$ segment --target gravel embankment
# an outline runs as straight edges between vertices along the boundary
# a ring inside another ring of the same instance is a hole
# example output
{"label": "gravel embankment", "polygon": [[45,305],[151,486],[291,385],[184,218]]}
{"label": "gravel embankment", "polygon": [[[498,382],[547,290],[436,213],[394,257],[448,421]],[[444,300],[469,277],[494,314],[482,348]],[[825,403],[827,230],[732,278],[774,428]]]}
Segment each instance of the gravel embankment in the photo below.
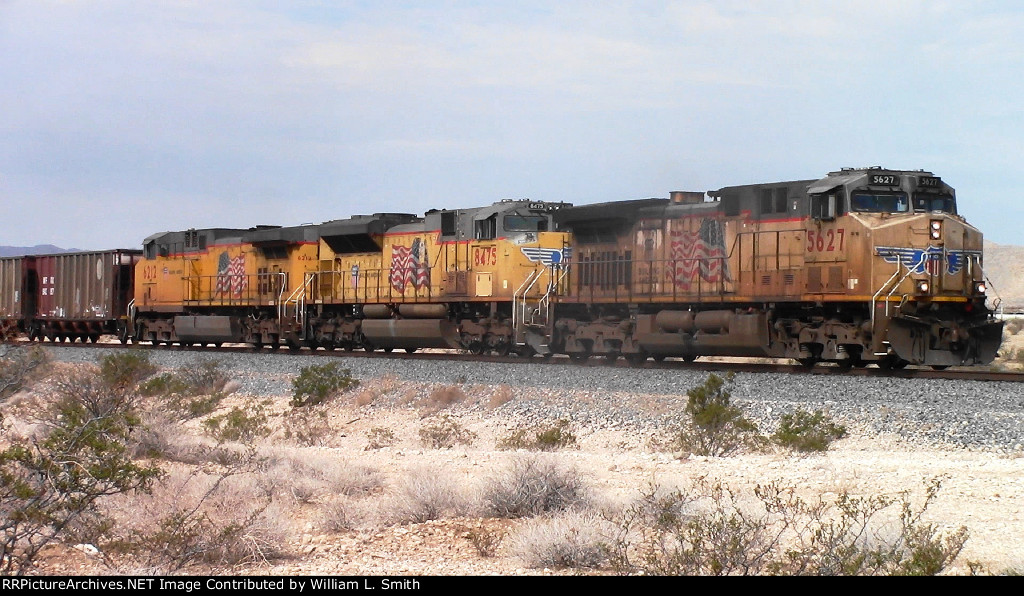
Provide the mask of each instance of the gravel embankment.
{"label": "gravel embankment", "polygon": [[[831,376],[739,373],[731,387],[733,401],[765,430],[772,429],[781,415],[799,407],[809,410],[824,409],[843,423],[896,434],[915,441],[936,442],[971,448],[980,447],[1019,452],[1024,447],[1024,388],[1015,383]],[[427,383],[483,385],[507,385],[525,389],[500,409],[505,413],[536,421],[568,417],[576,423],[595,429],[609,428],[653,430],[674,426],[686,403],[686,390],[705,381],[707,372],[547,365],[539,363],[503,364],[419,361],[338,357],[337,361],[357,378],[367,379],[389,375],[403,380]],[[225,353],[217,356],[173,351],[150,352],[154,364],[170,369],[193,365],[200,358],[217,358],[240,385],[239,393],[257,396],[286,395],[291,392],[291,380],[304,365],[325,363],[323,358],[299,354],[251,354]],[[70,362],[93,362],[107,350],[47,347],[56,360]],[[390,407],[376,402],[373,407]]]}

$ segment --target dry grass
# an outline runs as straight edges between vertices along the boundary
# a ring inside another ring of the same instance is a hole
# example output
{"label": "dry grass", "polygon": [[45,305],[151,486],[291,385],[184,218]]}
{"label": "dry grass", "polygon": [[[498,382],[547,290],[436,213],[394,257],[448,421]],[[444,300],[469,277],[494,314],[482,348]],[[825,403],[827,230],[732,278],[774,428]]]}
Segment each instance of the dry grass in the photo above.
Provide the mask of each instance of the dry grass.
{"label": "dry grass", "polygon": [[[607,519],[622,513],[618,510],[600,516],[593,503],[605,495],[594,487],[629,481],[633,466],[601,460],[597,483],[574,466],[586,460],[590,452],[521,455],[489,449],[507,422],[492,411],[526,390],[505,385],[467,389],[466,385],[430,385],[383,377],[366,381],[355,397],[291,411],[287,396],[278,396],[268,410],[287,413],[268,415],[268,425],[291,428],[291,436],[280,430],[252,450],[245,445],[220,443],[202,433],[202,418],[181,423],[151,399],[145,412],[146,430],[136,436],[135,456],[157,462],[168,474],[149,497],[109,499],[103,509],[113,527],[104,531],[100,518],[75,530],[75,541],[94,540],[103,552],[108,571],[203,574],[228,569],[244,573],[257,572],[281,556],[305,556],[298,545],[327,540],[318,533],[352,546],[350,550],[317,550],[317,556],[294,564],[314,564],[334,555],[340,568],[358,552],[375,550],[384,531],[393,532],[400,549],[414,550],[420,543],[421,523],[429,530],[438,519],[453,529],[451,550],[437,555],[439,570],[458,545],[501,569],[608,569],[601,543],[609,538]],[[443,422],[466,432],[469,420],[484,439],[473,449],[435,450],[432,440],[426,449],[417,443],[416,427]],[[6,438],[15,427],[31,433],[30,411],[39,407],[22,393],[7,402],[5,416]],[[696,466],[659,457],[658,469],[690,474]],[[234,396],[219,409],[221,414],[252,396]],[[379,555],[386,566],[395,552]],[[440,416],[422,417],[433,408]],[[362,404],[361,393],[374,396]]]}
{"label": "dry grass", "polygon": [[510,549],[528,568],[599,568],[606,564],[608,558],[606,546],[614,534],[615,526],[598,513],[591,511],[568,511],[552,516],[545,516],[529,519],[510,537]]}
{"label": "dry grass", "polygon": [[496,386],[491,395],[488,404],[491,409],[495,409],[513,400],[514,398],[514,393],[512,387],[506,384]]}
{"label": "dry grass", "polygon": [[389,524],[421,523],[432,520],[465,516],[474,509],[473,500],[468,494],[466,489],[455,482],[451,474],[443,469],[429,468],[417,468],[408,472],[400,478],[390,497],[382,507],[382,517]]}

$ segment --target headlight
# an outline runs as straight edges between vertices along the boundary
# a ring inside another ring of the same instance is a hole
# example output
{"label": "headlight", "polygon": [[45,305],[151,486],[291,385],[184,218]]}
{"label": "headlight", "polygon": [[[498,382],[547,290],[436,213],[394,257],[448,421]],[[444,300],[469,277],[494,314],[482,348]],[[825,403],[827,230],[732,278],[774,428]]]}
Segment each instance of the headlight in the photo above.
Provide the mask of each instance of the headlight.
{"label": "headlight", "polygon": [[916,283],[918,294],[924,294],[928,293],[930,286],[929,282],[926,280],[918,280]]}
{"label": "headlight", "polygon": [[987,288],[985,282],[981,281],[975,283],[974,289],[976,294],[986,294]]}
{"label": "headlight", "polygon": [[940,239],[942,234],[942,220],[930,220],[930,237],[933,239]]}

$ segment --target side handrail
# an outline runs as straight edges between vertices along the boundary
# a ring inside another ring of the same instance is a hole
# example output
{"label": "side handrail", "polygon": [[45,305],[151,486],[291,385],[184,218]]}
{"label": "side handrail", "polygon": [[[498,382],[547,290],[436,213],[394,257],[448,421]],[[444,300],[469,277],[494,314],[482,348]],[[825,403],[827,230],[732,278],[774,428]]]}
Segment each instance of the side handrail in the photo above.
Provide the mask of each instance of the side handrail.
{"label": "side handrail", "polygon": [[981,263],[981,255],[973,255],[973,260],[981,271],[983,279],[986,285],[986,288],[991,288],[995,295],[993,302],[993,312],[996,312],[999,308],[1002,302],[1002,300]]}
{"label": "side handrail", "polygon": [[[876,306],[878,298],[895,278],[900,274],[902,266],[902,257],[897,255],[897,263],[896,270],[892,276],[885,282],[882,285],[872,297],[871,310],[872,329],[874,327],[875,319]],[[887,298],[886,314],[888,317],[888,300]],[[895,287],[898,287],[898,282]]]}
{"label": "side handrail", "polygon": [[534,269],[517,289],[513,292],[513,331],[517,337],[525,319],[526,303],[526,294],[535,282],[535,279],[539,279],[540,271]]}

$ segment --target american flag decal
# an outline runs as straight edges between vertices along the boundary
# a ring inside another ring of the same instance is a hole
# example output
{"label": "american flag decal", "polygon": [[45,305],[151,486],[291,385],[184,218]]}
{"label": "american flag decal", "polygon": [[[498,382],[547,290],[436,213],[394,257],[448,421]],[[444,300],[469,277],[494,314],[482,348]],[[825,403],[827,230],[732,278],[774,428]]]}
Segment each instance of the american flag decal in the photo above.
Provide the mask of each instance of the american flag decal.
{"label": "american flag decal", "polygon": [[429,268],[424,252],[424,245],[421,239],[416,238],[410,247],[392,245],[392,258],[390,266],[390,283],[397,292],[404,293],[407,286],[411,285],[418,290],[429,285]]}
{"label": "american flag decal", "polygon": [[229,292],[232,296],[237,298],[241,296],[248,286],[248,280],[245,271],[245,257],[244,253],[232,259],[226,251],[220,254],[218,260],[218,271],[215,291],[220,294]]}
{"label": "american flag decal", "polygon": [[670,254],[674,267],[667,273],[675,285],[687,291],[698,278],[706,282],[717,283],[723,281],[731,281],[729,273],[723,230],[720,222],[709,218],[702,221],[698,231],[671,230],[671,236]]}

